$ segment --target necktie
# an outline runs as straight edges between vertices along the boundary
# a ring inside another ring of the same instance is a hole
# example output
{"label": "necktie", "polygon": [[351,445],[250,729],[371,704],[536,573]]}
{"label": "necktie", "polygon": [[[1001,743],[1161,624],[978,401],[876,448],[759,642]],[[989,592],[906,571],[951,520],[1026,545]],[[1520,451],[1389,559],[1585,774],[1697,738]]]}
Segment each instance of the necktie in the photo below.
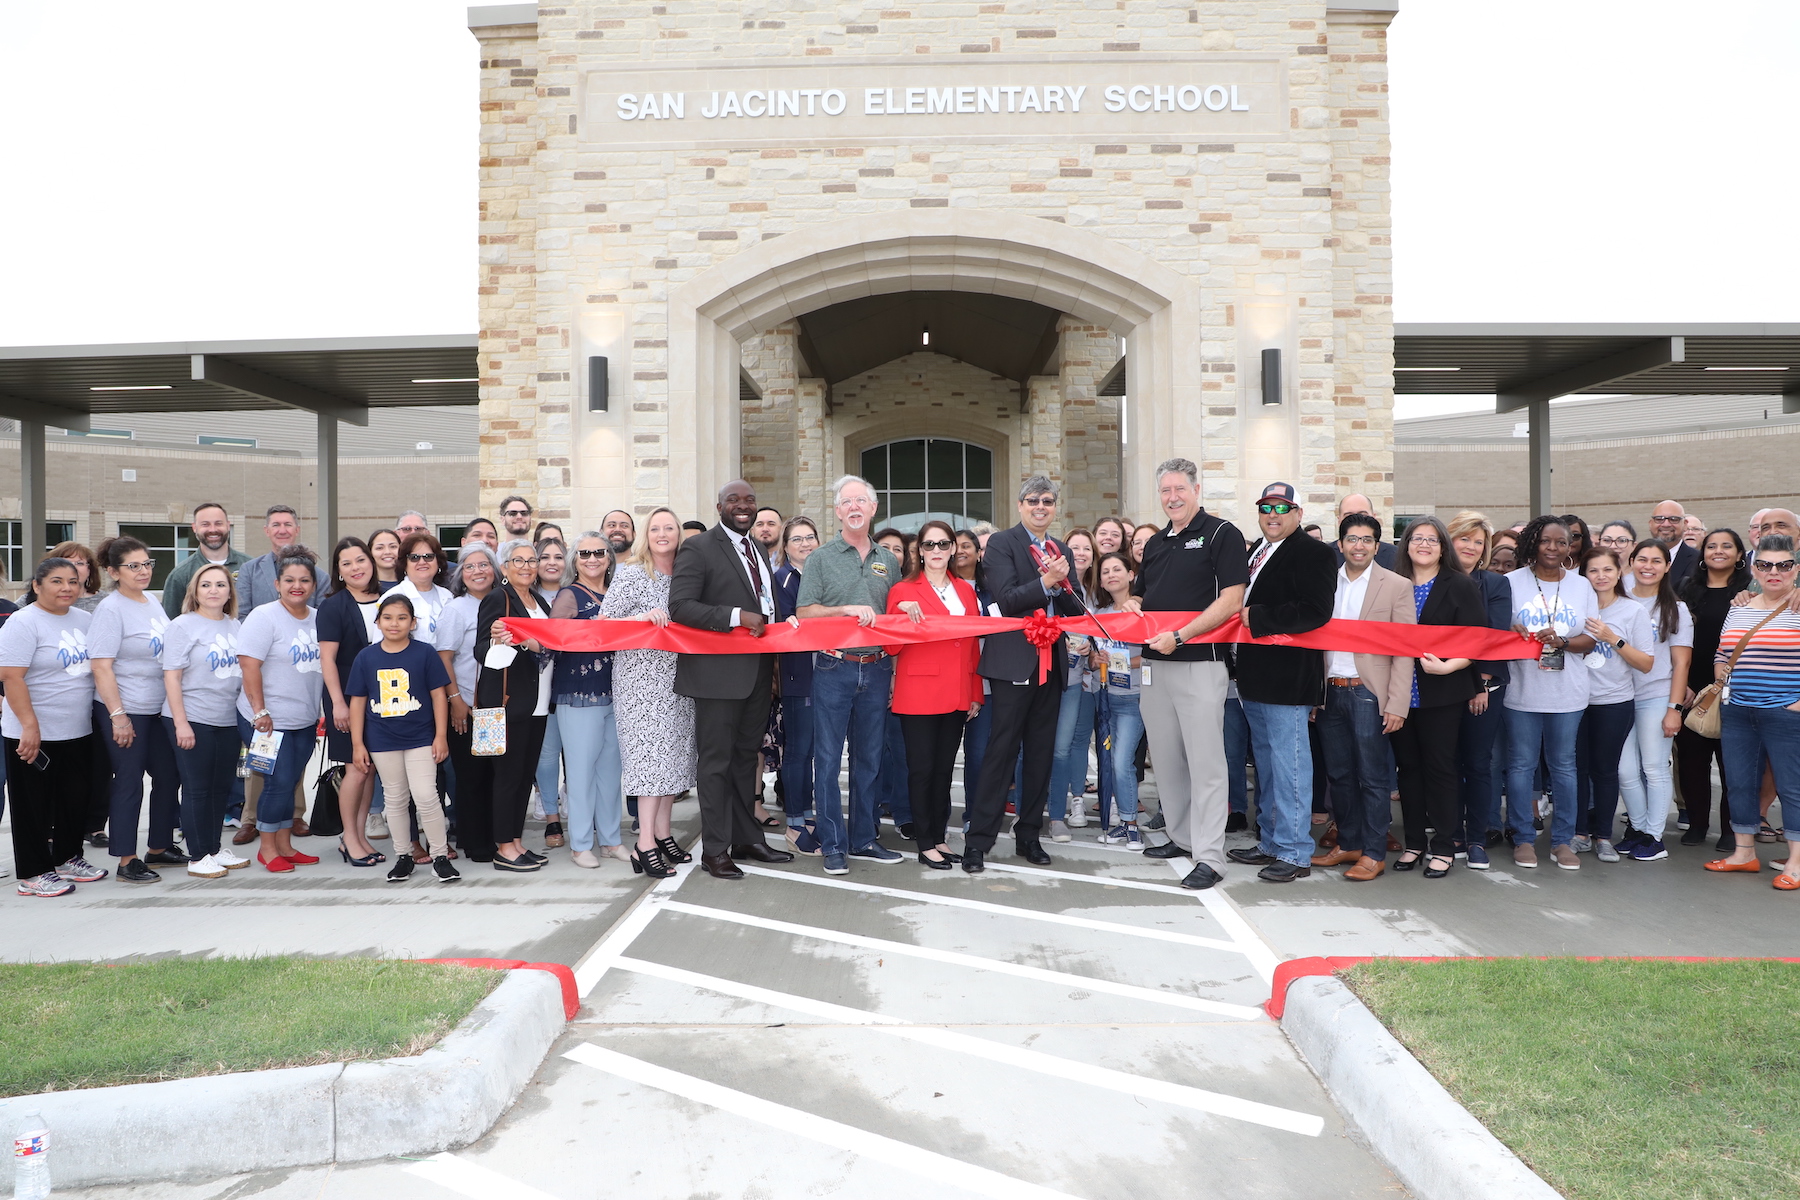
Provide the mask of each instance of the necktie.
{"label": "necktie", "polygon": [[760,599],[763,593],[763,584],[762,575],[757,560],[757,556],[751,551],[748,539],[740,539],[740,547],[747,563],[754,589]]}
{"label": "necktie", "polygon": [[1272,547],[1270,543],[1265,542],[1263,546],[1259,548],[1250,565],[1250,572],[1254,574],[1270,551]]}

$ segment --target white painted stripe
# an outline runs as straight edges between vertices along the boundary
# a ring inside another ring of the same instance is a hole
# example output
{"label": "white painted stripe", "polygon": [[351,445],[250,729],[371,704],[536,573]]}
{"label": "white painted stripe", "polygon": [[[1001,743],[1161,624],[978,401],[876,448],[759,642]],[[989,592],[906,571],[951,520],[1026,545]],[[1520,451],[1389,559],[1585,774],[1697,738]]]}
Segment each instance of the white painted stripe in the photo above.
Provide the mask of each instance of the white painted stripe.
{"label": "white painted stripe", "polygon": [[[1243,916],[1241,910],[1223,889],[1216,886],[1198,891],[1182,890],[1187,894],[1197,896],[1210,914],[1219,922],[1264,981],[1271,983],[1280,957]],[[1172,872],[1183,877],[1194,869],[1193,859],[1185,858],[1166,860]]]}
{"label": "white painted stripe", "polygon": [[616,960],[638,937],[695,869],[695,863],[677,865],[675,875],[661,880],[643,894],[635,904],[573,968],[578,995],[586,997]]}
{"label": "white painted stripe", "polygon": [[1191,896],[1191,892],[1178,886],[1107,876],[1091,875],[995,862],[990,859],[985,863],[988,870],[1067,881],[1185,896]]}
{"label": "white painted stripe", "polygon": [[876,951],[1021,977],[1092,992],[1102,992],[1144,1001],[1244,1019],[1257,1019],[1263,1015],[1260,1009],[1112,982],[1092,977],[1048,970],[1000,960],[867,937],[669,900],[662,909]]}
{"label": "white painted stripe", "polygon": [[1126,924],[1038,911],[974,900],[810,876],[791,871],[780,871],[739,864],[746,873],[799,883],[898,898],[1110,933],[1127,935],[1231,952],[1241,952],[1234,941],[1139,927]]}
{"label": "white painted stripe", "polygon": [[614,964],[620,968],[846,1024],[870,1027],[885,1034],[1094,1087],[1309,1136],[1319,1136],[1324,1126],[1320,1117],[1224,1094],[1116,1071],[933,1026],[918,1025],[880,1014],[771,990],[623,956]]}
{"label": "white painted stripe", "polygon": [[1067,1194],[922,1148],[667,1069],[624,1054],[584,1043],[566,1051],[566,1057],[600,1070],[707,1105],[765,1125],[916,1174],[936,1189],[953,1187],[999,1200],[1070,1200]]}
{"label": "white painted stripe", "polygon": [[415,1175],[474,1200],[556,1200],[550,1194],[524,1184],[506,1175],[446,1152],[413,1163],[402,1169],[407,1173]]}

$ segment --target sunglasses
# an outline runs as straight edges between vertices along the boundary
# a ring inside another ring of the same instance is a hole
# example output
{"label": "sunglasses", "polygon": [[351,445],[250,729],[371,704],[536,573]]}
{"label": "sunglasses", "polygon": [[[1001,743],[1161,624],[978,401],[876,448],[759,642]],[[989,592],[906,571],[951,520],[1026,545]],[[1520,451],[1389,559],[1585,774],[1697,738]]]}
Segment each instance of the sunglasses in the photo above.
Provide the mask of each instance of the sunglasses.
{"label": "sunglasses", "polygon": [[506,517],[529,517],[532,510],[524,509],[518,510],[505,510],[502,515]]}
{"label": "sunglasses", "polygon": [[1681,523],[1686,519],[1682,517],[1667,516],[1653,516],[1650,521],[1655,524],[1674,523]]}
{"label": "sunglasses", "polygon": [[602,559],[608,557],[609,551],[601,549],[582,549],[577,551],[577,557],[584,560],[597,559]]}
{"label": "sunglasses", "polygon": [[1756,559],[1753,564],[1754,568],[1759,571],[1782,573],[1794,570],[1798,564],[1795,559],[1775,561]]}
{"label": "sunglasses", "polygon": [[414,553],[407,556],[408,563],[424,563],[437,561],[437,555],[429,553],[421,554]]}
{"label": "sunglasses", "polygon": [[1299,506],[1283,502],[1274,503],[1259,503],[1257,507],[1259,513],[1268,514],[1284,515],[1297,510]]}
{"label": "sunglasses", "polygon": [[922,551],[936,551],[953,549],[954,543],[950,540],[926,540],[918,543],[919,547]]}
{"label": "sunglasses", "polygon": [[1051,508],[1057,504],[1057,498],[1049,496],[1038,496],[1036,497],[1027,497],[1021,502],[1030,507],[1037,508]]}

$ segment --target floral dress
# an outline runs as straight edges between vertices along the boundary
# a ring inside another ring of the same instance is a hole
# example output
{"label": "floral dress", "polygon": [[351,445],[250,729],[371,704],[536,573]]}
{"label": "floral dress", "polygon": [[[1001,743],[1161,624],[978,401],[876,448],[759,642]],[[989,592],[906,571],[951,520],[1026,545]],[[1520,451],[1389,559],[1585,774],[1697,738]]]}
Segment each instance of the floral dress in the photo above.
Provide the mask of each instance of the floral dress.
{"label": "floral dress", "polygon": [[[693,701],[673,692],[677,661],[676,653],[653,649],[617,650],[613,663],[613,692],[621,756],[624,792],[634,796],[676,795],[695,786],[696,766]],[[635,617],[657,609],[668,610],[670,578],[636,565],[621,565],[603,600],[600,615],[609,619]]]}

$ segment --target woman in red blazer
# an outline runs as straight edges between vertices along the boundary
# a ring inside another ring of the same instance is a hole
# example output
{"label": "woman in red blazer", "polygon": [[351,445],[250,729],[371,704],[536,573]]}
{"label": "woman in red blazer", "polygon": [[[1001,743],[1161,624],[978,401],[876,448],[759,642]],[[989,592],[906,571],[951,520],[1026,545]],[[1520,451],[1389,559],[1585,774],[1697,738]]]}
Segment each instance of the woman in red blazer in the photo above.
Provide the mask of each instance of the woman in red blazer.
{"label": "woman in red blazer", "polygon": [[[961,857],[950,852],[945,840],[955,757],[965,721],[979,713],[983,693],[978,673],[979,639],[972,637],[887,649],[896,659],[891,710],[900,717],[905,742],[918,862],[933,869],[949,870]],[[955,547],[955,533],[943,520],[926,521],[919,532],[917,566],[888,592],[888,613],[908,615],[916,625],[927,616],[981,615],[972,585],[948,571]]]}

